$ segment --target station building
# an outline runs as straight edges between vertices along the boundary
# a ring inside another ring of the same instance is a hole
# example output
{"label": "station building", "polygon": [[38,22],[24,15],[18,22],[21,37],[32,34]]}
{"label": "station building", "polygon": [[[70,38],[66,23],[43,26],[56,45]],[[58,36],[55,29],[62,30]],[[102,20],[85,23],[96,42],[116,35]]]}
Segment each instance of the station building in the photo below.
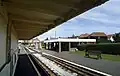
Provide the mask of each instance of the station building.
{"label": "station building", "polygon": [[69,39],[63,39],[59,38],[57,39],[46,40],[44,41],[45,45],[45,48],[50,50],[54,50],[58,52],[67,51],[71,51],[71,48],[77,48],[78,45],[83,44],[91,44],[89,43],[94,44],[96,43],[96,39],[73,39],[67,38]]}

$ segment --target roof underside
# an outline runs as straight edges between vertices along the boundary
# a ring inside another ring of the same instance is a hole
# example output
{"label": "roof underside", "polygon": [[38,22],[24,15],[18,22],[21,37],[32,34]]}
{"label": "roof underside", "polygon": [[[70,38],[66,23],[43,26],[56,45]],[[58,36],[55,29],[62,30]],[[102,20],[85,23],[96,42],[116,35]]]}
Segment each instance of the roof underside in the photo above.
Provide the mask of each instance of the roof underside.
{"label": "roof underside", "polygon": [[19,39],[30,39],[38,35],[42,34],[47,31],[64,22],[84,12],[90,9],[103,3],[107,1],[108,0],[3,0],[6,6],[8,13],[9,16],[12,21],[14,27],[17,33]]}

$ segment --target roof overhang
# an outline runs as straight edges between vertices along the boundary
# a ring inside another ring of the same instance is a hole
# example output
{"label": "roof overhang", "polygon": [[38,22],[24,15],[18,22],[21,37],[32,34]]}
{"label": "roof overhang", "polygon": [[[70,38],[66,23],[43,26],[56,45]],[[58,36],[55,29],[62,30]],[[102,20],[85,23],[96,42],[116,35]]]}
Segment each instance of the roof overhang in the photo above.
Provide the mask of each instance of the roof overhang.
{"label": "roof overhang", "polygon": [[9,19],[11,19],[13,26],[15,29],[17,33],[19,39],[30,39],[38,35],[42,34],[47,31],[68,20],[86,11],[92,8],[102,4],[109,0],[2,0],[7,9]]}
{"label": "roof overhang", "polygon": [[51,40],[45,40],[44,43],[53,42],[96,42],[96,39],[55,39]]}

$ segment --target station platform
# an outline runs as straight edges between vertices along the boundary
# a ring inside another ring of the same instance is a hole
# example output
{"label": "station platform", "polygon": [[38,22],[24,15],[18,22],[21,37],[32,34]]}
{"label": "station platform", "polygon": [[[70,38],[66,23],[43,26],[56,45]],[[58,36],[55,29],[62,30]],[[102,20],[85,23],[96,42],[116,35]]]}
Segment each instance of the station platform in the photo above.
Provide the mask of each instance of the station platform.
{"label": "station platform", "polygon": [[68,51],[64,51],[59,53],[51,50],[47,50],[43,49],[44,50],[38,50],[52,55],[59,57],[73,62],[87,67],[100,71],[106,73],[110,74],[114,76],[120,76],[120,71],[119,73],[120,66],[120,62],[114,61],[105,60],[101,59],[99,60],[87,58],[84,57],[76,54],[73,54]]}
{"label": "station platform", "polygon": [[22,54],[20,55],[19,56],[18,63],[17,64],[14,76],[37,76],[37,74],[35,70],[34,69],[34,68],[29,60],[29,59],[26,54]]}
{"label": "station platform", "polygon": [[27,51],[23,46],[22,48],[21,46],[20,51],[18,55],[18,59],[17,64],[15,71],[14,76],[48,76],[47,72],[40,66],[42,65],[38,65],[40,64],[36,61],[35,60],[32,56],[32,54]]}

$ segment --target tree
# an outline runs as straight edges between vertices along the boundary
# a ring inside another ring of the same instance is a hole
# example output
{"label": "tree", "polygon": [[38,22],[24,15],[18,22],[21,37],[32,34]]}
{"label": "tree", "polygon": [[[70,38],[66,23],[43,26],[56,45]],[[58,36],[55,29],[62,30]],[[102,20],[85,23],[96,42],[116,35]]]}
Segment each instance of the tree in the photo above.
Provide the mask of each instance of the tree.
{"label": "tree", "polygon": [[48,40],[48,36],[47,38],[44,40]]}
{"label": "tree", "polygon": [[74,33],[72,36],[73,37],[75,37]]}
{"label": "tree", "polygon": [[113,36],[113,38],[116,43],[119,42],[120,42],[120,33],[115,33]]}

